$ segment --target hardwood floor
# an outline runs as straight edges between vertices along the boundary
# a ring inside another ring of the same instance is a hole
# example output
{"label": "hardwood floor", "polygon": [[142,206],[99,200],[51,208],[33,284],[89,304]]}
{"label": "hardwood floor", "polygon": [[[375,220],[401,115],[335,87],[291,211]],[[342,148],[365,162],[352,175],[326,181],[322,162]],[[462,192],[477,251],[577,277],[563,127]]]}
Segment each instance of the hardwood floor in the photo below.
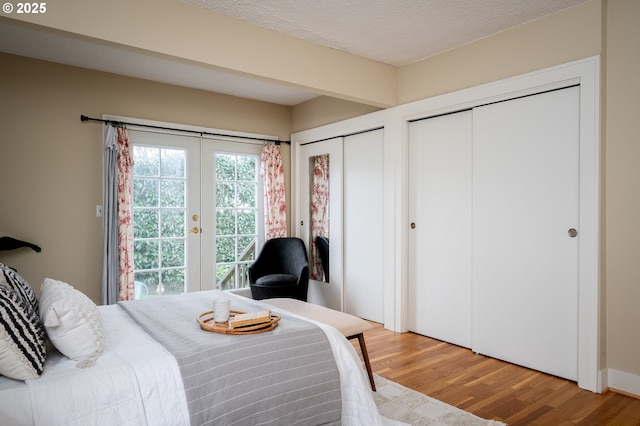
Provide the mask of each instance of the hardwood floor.
{"label": "hardwood floor", "polygon": [[[484,418],[498,420],[514,426],[519,425],[611,425],[617,426],[640,425],[640,400],[612,392],[601,395],[578,388],[576,383],[474,353],[470,350],[412,333],[394,333],[374,323],[374,328],[365,333],[366,344],[374,373]],[[360,353],[356,342],[356,351]]]}

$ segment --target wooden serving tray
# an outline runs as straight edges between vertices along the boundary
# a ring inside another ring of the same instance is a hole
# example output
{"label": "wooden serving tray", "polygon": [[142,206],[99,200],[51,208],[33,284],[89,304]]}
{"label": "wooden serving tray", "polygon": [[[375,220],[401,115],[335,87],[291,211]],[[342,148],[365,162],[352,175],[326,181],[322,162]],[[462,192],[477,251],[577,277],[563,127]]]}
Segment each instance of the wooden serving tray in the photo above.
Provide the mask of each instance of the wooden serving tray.
{"label": "wooden serving tray", "polygon": [[[197,320],[202,330],[224,334],[241,335],[261,333],[272,330],[277,327],[280,317],[274,314],[271,314],[271,321],[250,326],[239,327],[235,328],[229,328],[228,322],[222,323],[215,323],[213,319],[213,310],[201,313],[197,319]],[[244,314],[245,312],[230,310],[231,317],[238,314]]]}

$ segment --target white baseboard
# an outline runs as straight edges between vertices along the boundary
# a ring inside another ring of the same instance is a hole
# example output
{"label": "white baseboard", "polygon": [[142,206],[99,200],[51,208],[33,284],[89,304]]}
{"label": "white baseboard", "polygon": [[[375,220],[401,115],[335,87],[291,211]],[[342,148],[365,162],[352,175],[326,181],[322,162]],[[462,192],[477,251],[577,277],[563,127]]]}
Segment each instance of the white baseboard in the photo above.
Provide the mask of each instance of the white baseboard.
{"label": "white baseboard", "polygon": [[607,373],[607,386],[612,390],[614,390],[640,398],[640,374],[634,374],[609,368]]}

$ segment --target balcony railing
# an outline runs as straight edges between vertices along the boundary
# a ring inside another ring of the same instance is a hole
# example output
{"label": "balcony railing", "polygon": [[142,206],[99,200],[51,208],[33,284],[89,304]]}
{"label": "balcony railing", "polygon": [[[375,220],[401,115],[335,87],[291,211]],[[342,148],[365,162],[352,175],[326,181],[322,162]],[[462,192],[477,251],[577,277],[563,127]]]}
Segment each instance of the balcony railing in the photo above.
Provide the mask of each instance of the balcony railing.
{"label": "balcony railing", "polygon": [[227,271],[227,273],[219,280],[218,289],[223,290],[231,290],[235,289],[248,288],[249,286],[248,268],[255,258],[256,250],[256,240],[254,239],[250,245],[241,253],[235,265]]}

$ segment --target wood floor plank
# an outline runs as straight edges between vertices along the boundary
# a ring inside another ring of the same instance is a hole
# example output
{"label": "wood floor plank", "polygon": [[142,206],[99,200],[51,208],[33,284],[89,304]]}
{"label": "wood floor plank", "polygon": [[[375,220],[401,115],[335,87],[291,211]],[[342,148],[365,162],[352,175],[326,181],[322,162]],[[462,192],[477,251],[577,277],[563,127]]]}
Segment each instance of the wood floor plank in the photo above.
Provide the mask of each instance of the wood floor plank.
{"label": "wood floor plank", "polygon": [[573,382],[474,353],[470,350],[413,333],[395,333],[385,329],[379,324],[371,323],[375,326],[364,334],[373,371],[383,377],[484,418],[498,420],[513,426],[553,425],[610,426],[640,426],[640,399],[611,392],[601,395],[581,389]]}

